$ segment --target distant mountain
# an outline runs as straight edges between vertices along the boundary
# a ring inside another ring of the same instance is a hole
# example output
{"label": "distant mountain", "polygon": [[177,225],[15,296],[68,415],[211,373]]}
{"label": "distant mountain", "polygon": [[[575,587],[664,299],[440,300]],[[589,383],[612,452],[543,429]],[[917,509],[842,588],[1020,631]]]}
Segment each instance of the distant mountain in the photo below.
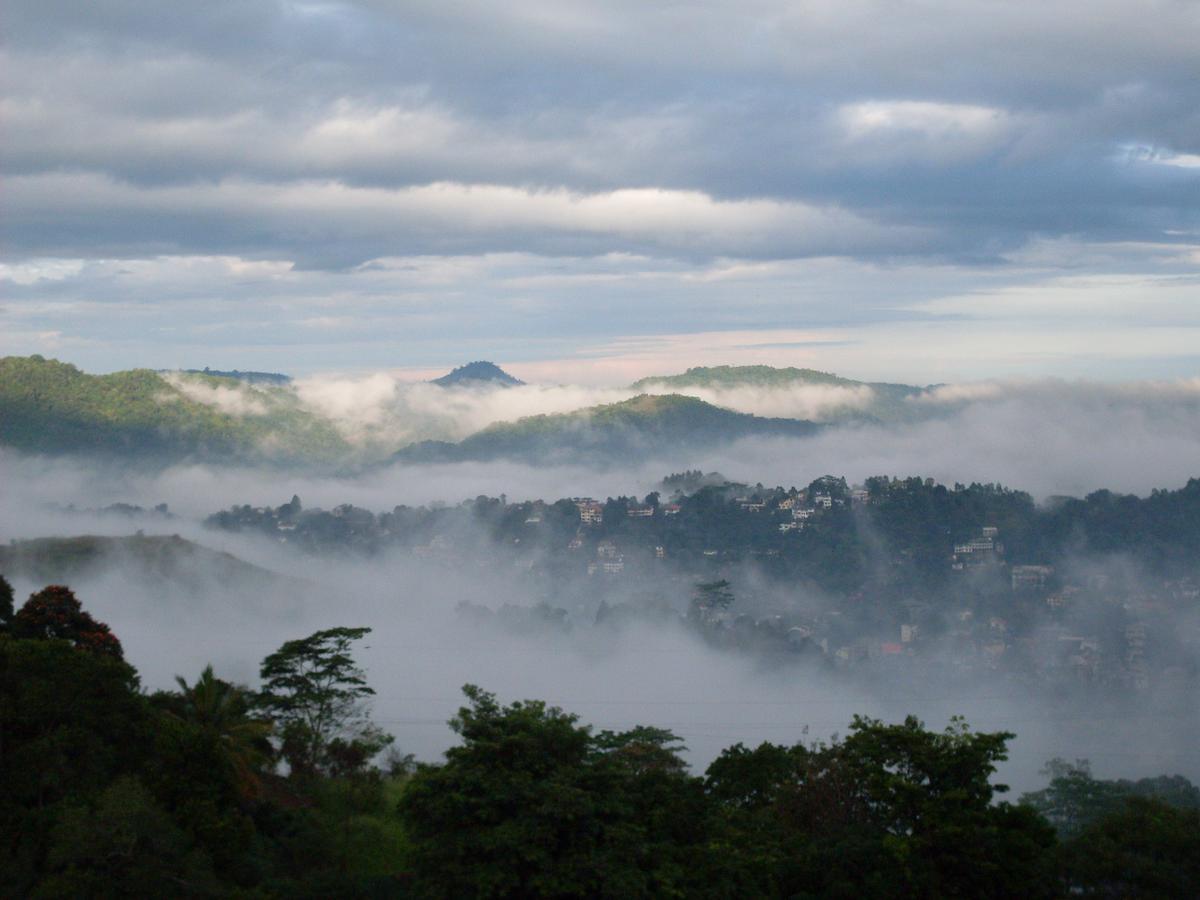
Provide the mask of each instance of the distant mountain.
{"label": "distant mountain", "polygon": [[638,380],[631,385],[634,390],[686,392],[690,389],[719,392],[743,389],[760,389],[766,391],[780,391],[803,386],[817,386],[869,392],[866,396],[839,409],[835,405],[821,421],[876,421],[883,422],[906,421],[924,416],[929,412],[907,401],[924,393],[928,388],[904,384],[859,381],[808,368],[778,368],[764,365],[726,366],[694,367],[681,374],[649,377]]}
{"label": "distant mountain", "polygon": [[514,422],[494,424],[458,443],[424,442],[401,450],[394,458],[410,462],[441,462],[508,458],[530,461],[560,460],[598,462],[627,462],[644,454],[677,455],[709,448],[752,436],[811,436],[820,427],[810,422],[790,419],[766,418],[730,411],[689,396],[643,394],[619,403],[596,406],[570,413],[524,417]]}
{"label": "distant mountain", "polygon": [[115,571],[140,582],[169,586],[173,590],[200,590],[219,585],[242,588],[296,590],[307,585],[305,581],[272,572],[244,561],[228,553],[214,551],[177,536],[138,536],[90,536],[43,538],[15,542],[9,546],[0,545],[0,572],[11,578],[18,577],[42,584],[68,584]]}
{"label": "distant mountain", "polygon": [[332,424],[303,408],[293,390],[276,386],[257,386],[212,374],[159,373],[143,368],[96,376],[83,372],[72,365],[35,356],[0,358],[0,443],[28,452],[55,454],[80,454],[169,461],[188,458],[227,461],[321,462],[341,459],[351,449]]}
{"label": "distant mountain", "polygon": [[451,386],[483,384],[489,384],[507,386],[517,386],[525,384],[493,363],[486,361],[474,361],[455,369],[446,375],[431,381],[431,383],[446,387]]}
{"label": "distant mountain", "polygon": [[285,385],[291,383],[291,376],[279,373],[251,371],[230,370],[224,371],[211,369],[206,366],[203,370],[191,369],[182,370],[184,374],[201,375],[232,379],[250,384]]}
{"label": "distant mountain", "polygon": [[722,388],[750,386],[761,387],[784,387],[800,383],[845,386],[857,386],[865,383],[812,369],[788,367],[780,368],[765,365],[735,366],[724,365],[712,367],[692,367],[682,374],[641,378],[630,386],[638,391],[655,385],[672,388],[691,387]]}

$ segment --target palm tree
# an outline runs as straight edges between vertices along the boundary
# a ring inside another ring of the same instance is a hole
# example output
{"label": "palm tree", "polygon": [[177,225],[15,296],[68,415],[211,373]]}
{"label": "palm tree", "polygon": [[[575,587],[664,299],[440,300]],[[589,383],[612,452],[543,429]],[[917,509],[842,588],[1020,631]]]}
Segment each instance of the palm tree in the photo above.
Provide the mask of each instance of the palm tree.
{"label": "palm tree", "polygon": [[240,795],[247,800],[256,798],[262,789],[258,772],[269,760],[271,750],[268,739],[273,727],[269,721],[252,718],[245,690],[215,677],[210,663],[192,686],[181,676],[175,676],[183,703],[178,717],[196,726],[215,739],[231,769]]}

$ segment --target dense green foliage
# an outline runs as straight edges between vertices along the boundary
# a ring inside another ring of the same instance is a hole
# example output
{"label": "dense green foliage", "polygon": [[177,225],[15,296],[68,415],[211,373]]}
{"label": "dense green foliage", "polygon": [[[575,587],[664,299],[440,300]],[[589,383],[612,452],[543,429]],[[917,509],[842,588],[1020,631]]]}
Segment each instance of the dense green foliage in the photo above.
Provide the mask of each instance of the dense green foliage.
{"label": "dense green foliage", "polygon": [[285,385],[291,382],[291,377],[285,374],[269,372],[233,370],[216,370],[206,367],[202,369],[188,369],[182,370],[185,374],[210,376],[218,378],[226,378],[253,384]]}
{"label": "dense green foliage", "polygon": [[621,735],[595,736],[572,716],[538,702],[517,703],[503,709],[490,694],[468,686],[469,705],[451,722],[463,744],[448,751],[445,766],[421,766],[401,799],[400,812],[412,842],[414,872],[425,895],[436,897],[619,897],[686,896],[700,889],[704,806],[698,782],[685,775],[667,733],[644,730]]}
{"label": "dense green foliage", "polygon": [[1036,809],[1064,837],[1076,837],[1102,819],[1123,810],[1128,800],[1139,798],[1156,798],[1176,808],[1200,811],[1200,789],[1180,776],[1148,778],[1136,780],[1101,780],[1094,778],[1087,760],[1078,760],[1072,764],[1059,758],[1048,762],[1043,773],[1051,778],[1048,786],[1042,790],[1026,794],[1021,798],[1023,803]]}
{"label": "dense green foliage", "polygon": [[[381,742],[346,749],[365,734],[360,702],[372,693],[349,651],[367,628],[335,628],[286,643],[263,662],[263,690],[257,694],[219,679],[208,666],[194,681],[177,678],[178,691],[143,693],[135,670],[116,653],[81,639],[76,624],[94,623],[66,588],[49,588],[0,618],[0,895],[40,897],[558,897],[963,897],[1192,897],[1200,886],[1200,791],[1180,777],[1097,783],[1084,764],[1051,763],[1051,785],[1016,805],[996,801],[1005,788],[991,780],[1013,734],[973,732],[959,720],[937,733],[911,717],[895,725],[856,716],[846,736],[824,744],[730,746],[700,776],[689,773],[678,737],[654,726],[598,734],[568,713],[534,700],[505,705],[473,685],[451,725],[460,739],[440,764],[423,764],[412,774],[403,759],[385,772],[372,763]],[[67,628],[44,626],[49,601],[68,611]],[[298,727],[320,746],[302,752],[289,742]],[[699,595],[718,599],[726,588],[718,581],[700,586]],[[1064,828],[1063,841],[1039,809]]]}
{"label": "dense green foliage", "polygon": [[[199,459],[298,462],[330,461],[344,458],[351,449],[331,424],[304,410],[293,392],[275,385],[252,386],[239,380],[204,374],[179,374],[173,379],[145,368],[91,376],[68,364],[33,356],[0,358],[0,443],[26,451],[55,454],[67,453],[154,460]],[[237,415],[195,398],[222,393],[244,400]]]}
{"label": "dense green foliage", "polygon": [[350,650],[351,644],[368,634],[371,629],[341,627],[319,631],[305,638],[289,641],[263,661],[260,674],[263,684],[256,704],[276,722],[281,734],[283,755],[293,773],[309,775],[359,769],[391,742],[391,738],[378,730],[365,716],[362,701],[375,693],[366,681],[364,672],[355,665]]}
{"label": "dense green foliage", "polygon": [[1075,895],[1088,897],[1131,898],[1175,898],[1196,897],[1200,891],[1200,810],[1175,807],[1158,798],[1130,797],[1116,810],[1096,820],[1065,845],[1062,851],[1063,867]]}
{"label": "dense green foliage", "polygon": [[690,396],[643,394],[628,400],[586,408],[575,412],[524,417],[515,421],[494,424],[456,444],[429,442],[414,445],[398,453],[396,459],[417,462],[516,458],[528,460],[547,460],[560,457],[574,462],[626,460],[631,455],[668,450],[683,451],[713,446],[752,436],[811,436],[818,427],[807,421],[760,417],[723,409]]}
{"label": "dense green foliage", "polygon": [[666,376],[649,376],[638,380],[630,386],[634,389],[641,389],[649,386],[722,388],[739,386],[776,387],[790,386],[799,383],[842,386],[856,386],[863,383],[814,369],[790,367],[780,368],[764,365],[735,366],[723,365],[711,367],[692,367],[682,374]]}
{"label": "dense green foliage", "polygon": [[[399,895],[406,858],[403,837],[390,810],[399,782],[364,762],[318,778],[295,772],[286,780],[275,774],[278,741],[269,741],[276,724],[255,714],[252,695],[205,670],[193,684],[179,678],[179,692],[142,693],[135,670],[116,654],[79,639],[74,630],[15,628],[0,634],[0,895],[50,897],[350,897]],[[14,616],[19,621],[43,609],[48,589],[33,596]]]}

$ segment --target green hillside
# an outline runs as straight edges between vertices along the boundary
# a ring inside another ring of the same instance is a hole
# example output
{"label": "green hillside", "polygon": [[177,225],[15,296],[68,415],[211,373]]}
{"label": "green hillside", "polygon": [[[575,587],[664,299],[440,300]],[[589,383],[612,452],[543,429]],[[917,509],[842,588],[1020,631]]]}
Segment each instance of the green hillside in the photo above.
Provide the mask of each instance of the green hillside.
{"label": "green hillside", "polygon": [[555,458],[596,461],[628,461],[632,454],[699,450],[751,436],[809,436],[819,428],[811,422],[797,420],[765,418],[727,410],[688,396],[643,394],[625,401],[592,407],[570,413],[525,417],[514,422],[494,424],[456,444],[429,442],[413,445],[397,454],[398,459],[413,461],[487,460],[501,458],[540,460]]}
{"label": "green hillside", "polygon": [[307,585],[301,580],[277,574],[244,561],[228,553],[214,551],[177,536],[87,536],[33,539],[0,546],[0,572],[10,578],[23,578],[39,584],[72,583],[115,570],[138,581],[168,584],[174,589],[197,590],[216,585],[295,591]]}
{"label": "green hillside", "polygon": [[784,390],[804,385],[870,389],[874,397],[869,404],[836,412],[826,421],[851,421],[858,420],[890,422],[912,420],[927,413],[906,400],[924,393],[926,388],[903,384],[880,382],[863,382],[812,369],[791,367],[779,368],[764,365],[734,366],[691,367],[681,374],[643,378],[633,383],[632,388],[638,390],[669,390],[686,392],[689,388],[715,391],[748,388],[767,390]]}
{"label": "green hillside", "polygon": [[[235,379],[210,375],[177,373],[170,377],[144,368],[92,376],[69,364],[36,356],[0,358],[0,443],[29,452],[104,455],[170,460],[184,458],[234,460],[334,461],[350,449],[332,425],[303,410],[292,391],[276,386],[251,386]],[[194,397],[223,393],[249,410],[235,413]]]}
{"label": "green hillside", "polygon": [[699,387],[715,389],[746,386],[767,387],[786,387],[797,383],[820,384],[844,386],[857,386],[864,383],[813,369],[789,367],[779,368],[763,365],[737,366],[724,365],[711,367],[694,367],[681,374],[662,376],[650,376],[634,382],[631,387],[639,390],[654,386],[664,386],[672,388]]}

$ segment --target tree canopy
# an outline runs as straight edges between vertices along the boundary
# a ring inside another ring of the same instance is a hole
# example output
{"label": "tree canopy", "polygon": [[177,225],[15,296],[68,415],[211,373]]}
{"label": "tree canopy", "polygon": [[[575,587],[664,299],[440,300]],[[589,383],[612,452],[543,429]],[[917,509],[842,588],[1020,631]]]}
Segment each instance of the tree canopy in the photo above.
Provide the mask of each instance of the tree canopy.
{"label": "tree canopy", "polygon": [[309,773],[362,765],[392,741],[372,724],[367,716],[365,700],[375,693],[351,655],[351,645],[371,632],[370,628],[339,627],[318,631],[304,638],[288,641],[263,660],[260,673],[263,685],[258,696],[258,706],[279,725],[285,759],[296,772]]}

